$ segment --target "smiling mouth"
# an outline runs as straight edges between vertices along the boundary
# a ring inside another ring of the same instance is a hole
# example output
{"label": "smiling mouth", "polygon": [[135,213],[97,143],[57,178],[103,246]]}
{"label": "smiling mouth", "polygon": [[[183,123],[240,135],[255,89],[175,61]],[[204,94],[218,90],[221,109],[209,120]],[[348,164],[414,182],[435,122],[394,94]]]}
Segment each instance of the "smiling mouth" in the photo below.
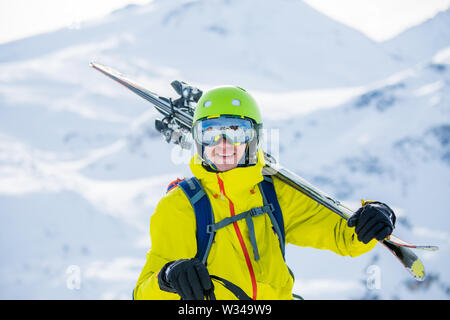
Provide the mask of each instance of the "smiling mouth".
{"label": "smiling mouth", "polygon": [[223,157],[229,157],[234,155],[234,152],[230,154],[223,154],[217,153],[218,156]]}

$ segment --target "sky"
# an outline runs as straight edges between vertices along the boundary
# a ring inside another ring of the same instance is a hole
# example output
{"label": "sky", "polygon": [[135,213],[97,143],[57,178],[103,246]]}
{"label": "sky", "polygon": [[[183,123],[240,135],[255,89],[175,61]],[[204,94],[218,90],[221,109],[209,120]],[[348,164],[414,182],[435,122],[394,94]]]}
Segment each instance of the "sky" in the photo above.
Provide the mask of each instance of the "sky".
{"label": "sky", "polygon": [[[78,28],[82,21],[101,18],[109,13],[130,3],[143,4],[153,2],[151,0],[23,0],[0,0],[0,43],[4,43],[41,33],[63,28]],[[376,41],[383,41],[393,37],[408,28],[434,16],[437,12],[450,8],[450,0],[303,0],[308,4],[332,18],[360,31]]]}
{"label": "sky", "polygon": [[331,17],[343,23],[360,31],[374,40],[379,42],[387,40],[397,35],[401,32],[430,18],[440,11],[447,10],[450,6],[450,0],[303,0],[309,5]]}
{"label": "sky", "polygon": [[75,28],[79,27],[80,23],[86,20],[97,19],[131,3],[138,4],[143,4],[153,2],[150,0],[0,0],[0,43],[3,43],[45,32],[56,30],[62,28]]}

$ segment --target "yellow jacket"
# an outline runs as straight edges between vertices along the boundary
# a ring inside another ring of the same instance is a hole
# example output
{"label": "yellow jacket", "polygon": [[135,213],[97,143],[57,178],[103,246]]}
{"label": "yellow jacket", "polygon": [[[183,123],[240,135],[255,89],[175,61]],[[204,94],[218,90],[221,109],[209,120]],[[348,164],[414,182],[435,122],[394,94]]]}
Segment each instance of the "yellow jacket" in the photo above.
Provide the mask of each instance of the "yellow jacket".
{"label": "yellow jacket", "polygon": [[[207,262],[207,267],[210,274],[219,276],[239,286],[253,299],[292,299],[293,280],[282,256],[278,238],[272,227],[268,214],[253,217],[256,238],[260,256],[259,260],[255,261],[250,240],[248,228],[244,219],[217,231]],[[170,191],[160,200],[150,221],[151,250],[147,254],[147,260],[138,280],[134,292],[134,299],[180,299],[179,295],[160,290],[157,277],[160,270],[168,262],[180,259],[189,259],[195,256],[197,251],[195,214],[191,204],[181,188],[177,187]],[[274,185],[283,216],[285,227],[286,242],[299,246],[330,250],[340,255],[356,257],[372,249],[378,241],[373,240],[366,245],[358,241],[354,229],[347,226],[346,221],[326,208],[274,177]],[[210,200],[216,223],[227,217],[264,205],[257,183],[263,180],[261,171],[264,165],[262,150],[258,154],[258,163],[253,167],[237,168],[224,172],[216,173],[205,170],[202,166],[198,153],[191,159],[190,166],[192,172],[200,181]],[[214,281],[216,299],[237,299],[230,291]]]}

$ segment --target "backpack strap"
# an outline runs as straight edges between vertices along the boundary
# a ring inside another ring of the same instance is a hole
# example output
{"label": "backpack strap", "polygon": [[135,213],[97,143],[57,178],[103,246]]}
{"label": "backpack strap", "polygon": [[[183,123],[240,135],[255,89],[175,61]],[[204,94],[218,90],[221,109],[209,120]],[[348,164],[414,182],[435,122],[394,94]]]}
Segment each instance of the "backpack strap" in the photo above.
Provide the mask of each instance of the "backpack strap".
{"label": "backpack strap", "polygon": [[264,180],[259,183],[258,186],[262,195],[264,205],[271,205],[273,208],[273,210],[268,212],[268,214],[271,220],[274,230],[278,236],[280,244],[280,248],[285,261],[285,237],[284,222],[282,212],[278,201],[273,182],[273,179],[269,176],[264,175]]}
{"label": "backpack strap", "polygon": [[[252,217],[258,216],[267,213],[271,220],[274,230],[278,236],[282,253],[283,259],[285,259],[285,234],[283,216],[277,198],[272,178],[268,176],[264,176],[264,180],[258,184],[263,200],[263,206],[250,209],[250,210],[225,219],[217,223],[214,223],[214,216],[210,202],[200,182],[195,176],[184,180],[178,179],[169,185],[168,191],[178,186],[183,190],[190,202],[195,212],[197,228],[196,230],[197,244],[197,253],[195,257],[205,264],[213,242],[215,231],[241,219],[245,219],[249,228],[250,236],[255,256],[255,260],[259,260],[259,255],[254,232]],[[226,280],[215,276],[210,277],[220,282],[223,286],[229,290],[240,300],[252,300],[241,288]],[[215,299],[214,294],[211,299]]]}
{"label": "backpack strap", "polygon": [[225,218],[217,223],[208,225],[207,230],[208,233],[214,233],[218,230],[223,228],[231,224],[240,220],[245,219],[249,230],[249,234],[251,243],[252,244],[255,261],[259,261],[259,253],[255,233],[254,226],[252,218],[266,213],[270,213],[274,210],[272,205],[268,204],[270,205],[265,205],[261,207],[257,207],[241,213],[237,215],[230,217]]}
{"label": "backpack strap", "polygon": [[265,175],[263,181],[258,184],[263,200],[263,206],[261,207],[254,208],[231,217],[226,218],[214,224],[207,225],[207,233],[213,234],[218,230],[245,218],[249,231],[250,240],[253,248],[254,257],[257,262],[260,258],[252,218],[263,214],[267,213],[271,221],[274,230],[278,237],[283,258],[285,261],[285,234],[283,216],[279,205],[272,178]]}
{"label": "backpack strap", "polygon": [[[229,281],[217,276],[211,274],[211,278],[216,280],[217,281],[234,294],[238,300],[252,300],[241,288]],[[210,300],[216,300],[214,295],[212,295],[212,299]]]}
{"label": "backpack strap", "polygon": [[250,236],[255,258],[255,260],[259,260],[259,254],[255,237],[252,217],[267,213],[272,221],[273,228],[279,239],[281,252],[285,260],[285,234],[283,216],[277,198],[272,178],[269,176],[263,176],[265,179],[258,184],[263,200],[263,207],[253,208],[248,211],[227,218],[214,224],[214,216],[210,202],[199,180],[195,177],[183,180],[178,179],[171,185],[172,189],[176,185],[182,188],[193,208],[196,216],[197,230],[196,228],[197,246],[197,253],[195,257],[205,264],[214,238],[215,232],[220,229],[234,222],[245,219],[249,228]]}
{"label": "backpack strap", "polygon": [[178,186],[183,190],[190,202],[195,212],[197,228],[196,227],[197,247],[197,253],[195,257],[205,264],[211,247],[214,236],[214,233],[207,233],[207,226],[214,223],[214,216],[210,202],[199,180],[195,176],[178,183]]}
{"label": "backpack strap", "polygon": [[185,179],[183,179],[177,178],[177,179],[171,182],[167,188],[166,194],[167,193],[177,186],[179,186],[177,185]]}

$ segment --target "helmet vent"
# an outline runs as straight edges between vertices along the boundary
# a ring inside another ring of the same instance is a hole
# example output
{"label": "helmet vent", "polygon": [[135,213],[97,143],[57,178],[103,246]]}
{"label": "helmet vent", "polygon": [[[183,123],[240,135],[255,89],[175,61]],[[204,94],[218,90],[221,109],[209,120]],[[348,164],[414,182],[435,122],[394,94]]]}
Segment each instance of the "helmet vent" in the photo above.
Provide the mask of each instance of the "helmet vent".
{"label": "helmet vent", "polygon": [[241,101],[238,99],[232,99],[232,105],[236,106],[240,106],[241,105]]}
{"label": "helmet vent", "polygon": [[204,102],[203,107],[207,108],[207,107],[211,106],[212,102],[211,100],[208,100]]}

